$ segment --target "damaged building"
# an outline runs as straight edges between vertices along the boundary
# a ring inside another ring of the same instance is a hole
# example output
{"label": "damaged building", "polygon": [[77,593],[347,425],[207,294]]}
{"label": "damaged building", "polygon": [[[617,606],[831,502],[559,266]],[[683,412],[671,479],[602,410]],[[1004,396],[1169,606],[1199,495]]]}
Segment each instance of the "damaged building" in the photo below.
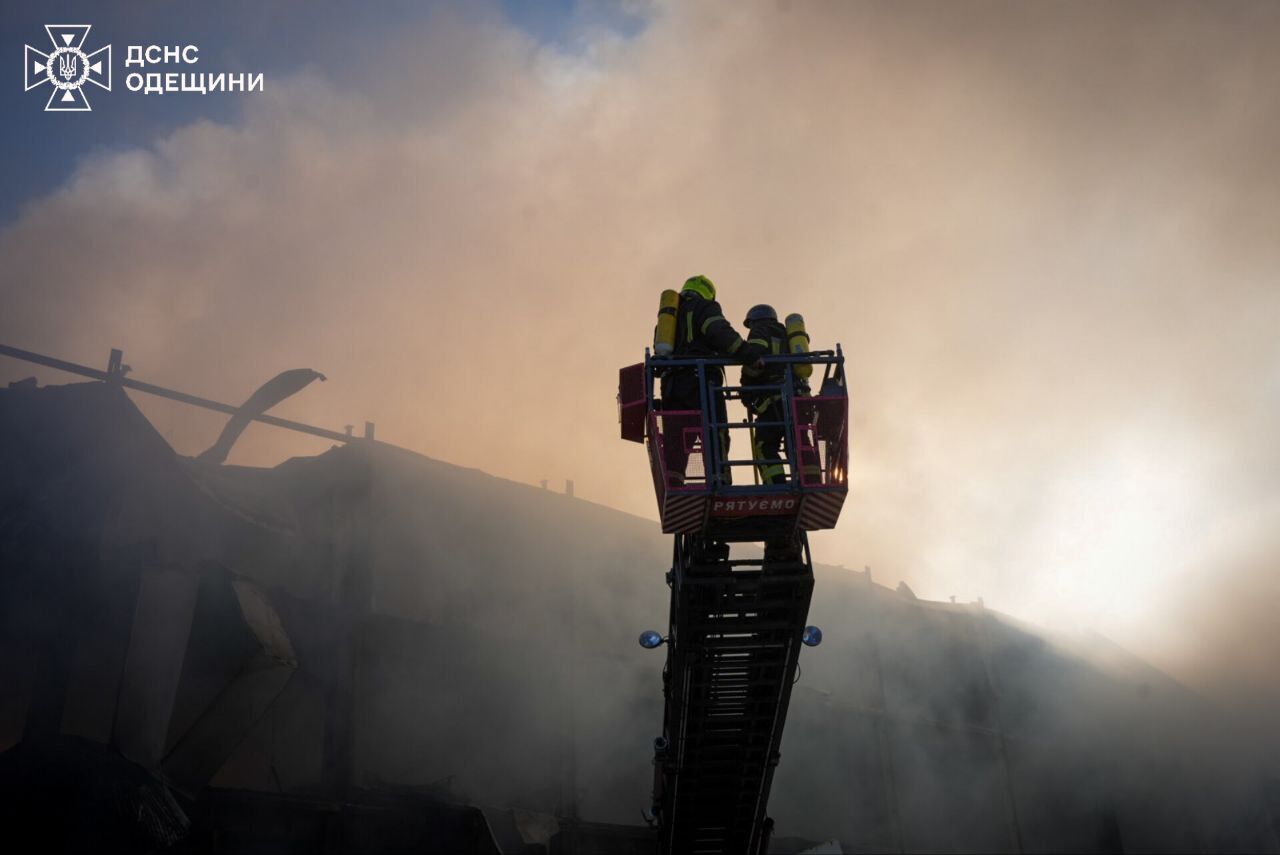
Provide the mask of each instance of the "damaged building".
{"label": "damaged building", "polygon": [[[648,520],[362,439],[264,470],[178,456],[115,383],[41,387],[25,382],[0,391],[0,776],[6,827],[48,851],[301,852],[650,852],[653,838],[641,819],[651,783],[652,740],[662,716],[661,658],[637,647],[635,633],[664,620],[669,546]],[[1103,639],[1063,641],[975,603],[934,603],[876,584],[869,573],[822,567],[811,612],[827,641],[803,656],[770,802],[776,852],[798,852],[829,840],[838,851],[1280,851],[1276,789],[1265,784],[1266,762],[1224,734],[1211,703]]]}

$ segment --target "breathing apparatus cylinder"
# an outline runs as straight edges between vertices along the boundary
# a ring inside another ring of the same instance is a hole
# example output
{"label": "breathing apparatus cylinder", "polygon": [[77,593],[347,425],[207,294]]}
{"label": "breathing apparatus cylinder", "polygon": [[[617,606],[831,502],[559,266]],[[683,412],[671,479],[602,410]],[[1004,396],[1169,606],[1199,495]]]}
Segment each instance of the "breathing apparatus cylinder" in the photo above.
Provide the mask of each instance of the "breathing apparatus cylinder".
{"label": "breathing apparatus cylinder", "polygon": [[678,291],[667,289],[662,292],[654,336],[654,351],[656,356],[670,356],[674,352],[677,322],[677,315],[680,297]]}
{"label": "breathing apparatus cylinder", "polygon": [[[791,355],[801,355],[809,352],[809,337],[805,328],[804,318],[796,312],[787,316],[785,323],[787,333],[788,351]],[[813,365],[805,363],[793,365],[795,375],[803,379],[807,379],[811,376]]]}

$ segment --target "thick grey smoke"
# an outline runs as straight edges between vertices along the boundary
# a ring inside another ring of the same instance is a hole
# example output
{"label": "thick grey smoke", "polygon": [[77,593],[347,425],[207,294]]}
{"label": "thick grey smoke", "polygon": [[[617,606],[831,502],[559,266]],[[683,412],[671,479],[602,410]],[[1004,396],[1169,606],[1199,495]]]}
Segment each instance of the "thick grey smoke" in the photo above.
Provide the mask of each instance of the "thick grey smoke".
{"label": "thick grey smoke", "polygon": [[[119,345],[142,378],[233,401],[278,370],[308,364],[331,377],[280,412],[326,425],[375,420],[382,439],[523,481],[574,477],[580,495],[640,513],[652,513],[642,453],[616,440],[612,395],[616,367],[639,359],[660,289],[700,271],[718,281],[731,319],[759,300],[807,313],[816,343],[844,343],[853,380],[855,485],[840,532],[815,540],[820,556],[911,583],[923,596],[973,598],[1044,623],[1093,626],[1193,677],[1274,688],[1263,663],[1274,654],[1275,545],[1280,387],[1277,172],[1280,7],[1271,3],[949,3],[658,5],[635,39],[585,32],[569,51],[540,46],[495,16],[440,13],[424,30],[389,32],[381,65],[352,80],[325,79],[323,68],[272,85],[235,124],[193,123],[145,149],[97,154],[0,235],[0,340],[92,363]],[[192,454],[212,442],[219,422],[146,405],[179,448]],[[315,449],[289,436],[254,428],[231,460],[260,463]]]}

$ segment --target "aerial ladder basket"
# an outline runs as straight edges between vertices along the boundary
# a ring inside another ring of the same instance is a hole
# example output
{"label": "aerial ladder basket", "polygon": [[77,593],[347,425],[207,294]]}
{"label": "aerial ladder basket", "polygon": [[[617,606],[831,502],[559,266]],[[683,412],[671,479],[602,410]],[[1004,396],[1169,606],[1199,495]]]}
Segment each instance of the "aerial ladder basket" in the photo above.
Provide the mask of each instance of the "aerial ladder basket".
{"label": "aerial ladder basket", "polygon": [[[646,443],[663,533],[690,534],[727,541],[761,539],[756,537],[834,528],[847,495],[848,407],[842,354],[838,346],[835,351],[819,351],[799,356],[766,357],[765,363],[810,363],[825,370],[817,395],[804,394],[789,371],[781,384],[766,386],[730,386],[718,384],[723,366],[737,364],[727,359],[684,359],[651,357],[646,350],[645,362],[621,368],[618,400],[622,439]],[[781,462],[787,475],[783,483],[765,485],[750,477],[758,461],[750,457],[751,442],[743,435],[765,425],[747,412],[745,420],[716,420],[715,397],[727,402],[741,400],[744,393],[763,391],[781,396],[784,440]],[[661,373],[680,370],[697,372],[702,401],[699,409],[667,409],[655,394],[655,382]],[[725,437],[730,448],[748,448],[746,458],[726,458]]]}
{"label": "aerial ladder basket", "polygon": [[[667,636],[650,630],[641,636],[642,647],[668,647],[663,676],[665,704],[662,735],[655,740],[652,814],[662,853],[737,853],[764,855],[772,825],[765,813],[802,644],[817,645],[822,633],[806,623],[814,582],[806,532],[835,527],[847,493],[847,399],[842,352],[837,350],[766,358],[766,364],[809,364],[823,369],[817,395],[811,395],[790,370],[774,385],[725,385],[723,369],[731,360],[646,357],[644,362],[621,369],[618,399],[622,438],[646,443],[663,532],[674,535],[672,567],[666,578],[672,593]],[[668,409],[654,392],[664,373],[695,372],[701,401],[698,409]],[[761,428],[783,429],[780,459],[754,460],[752,436]],[[770,409],[767,423],[743,406],[744,418],[734,419],[730,403],[759,395],[777,396],[781,406]],[[731,559],[731,543],[762,542],[763,552]],[[766,462],[783,476],[764,484],[758,474]],[[730,448],[748,448],[744,458],[729,457]]]}

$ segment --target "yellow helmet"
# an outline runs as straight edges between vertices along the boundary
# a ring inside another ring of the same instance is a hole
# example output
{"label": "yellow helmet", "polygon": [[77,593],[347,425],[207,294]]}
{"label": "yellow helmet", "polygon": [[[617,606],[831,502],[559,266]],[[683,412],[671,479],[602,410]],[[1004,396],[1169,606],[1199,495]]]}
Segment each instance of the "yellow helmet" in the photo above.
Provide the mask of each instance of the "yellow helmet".
{"label": "yellow helmet", "polygon": [[716,298],[716,292],[714,284],[706,277],[702,275],[696,275],[686,280],[682,288],[682,292],[686,291],[694,293],[709,301],[714,301]]}

